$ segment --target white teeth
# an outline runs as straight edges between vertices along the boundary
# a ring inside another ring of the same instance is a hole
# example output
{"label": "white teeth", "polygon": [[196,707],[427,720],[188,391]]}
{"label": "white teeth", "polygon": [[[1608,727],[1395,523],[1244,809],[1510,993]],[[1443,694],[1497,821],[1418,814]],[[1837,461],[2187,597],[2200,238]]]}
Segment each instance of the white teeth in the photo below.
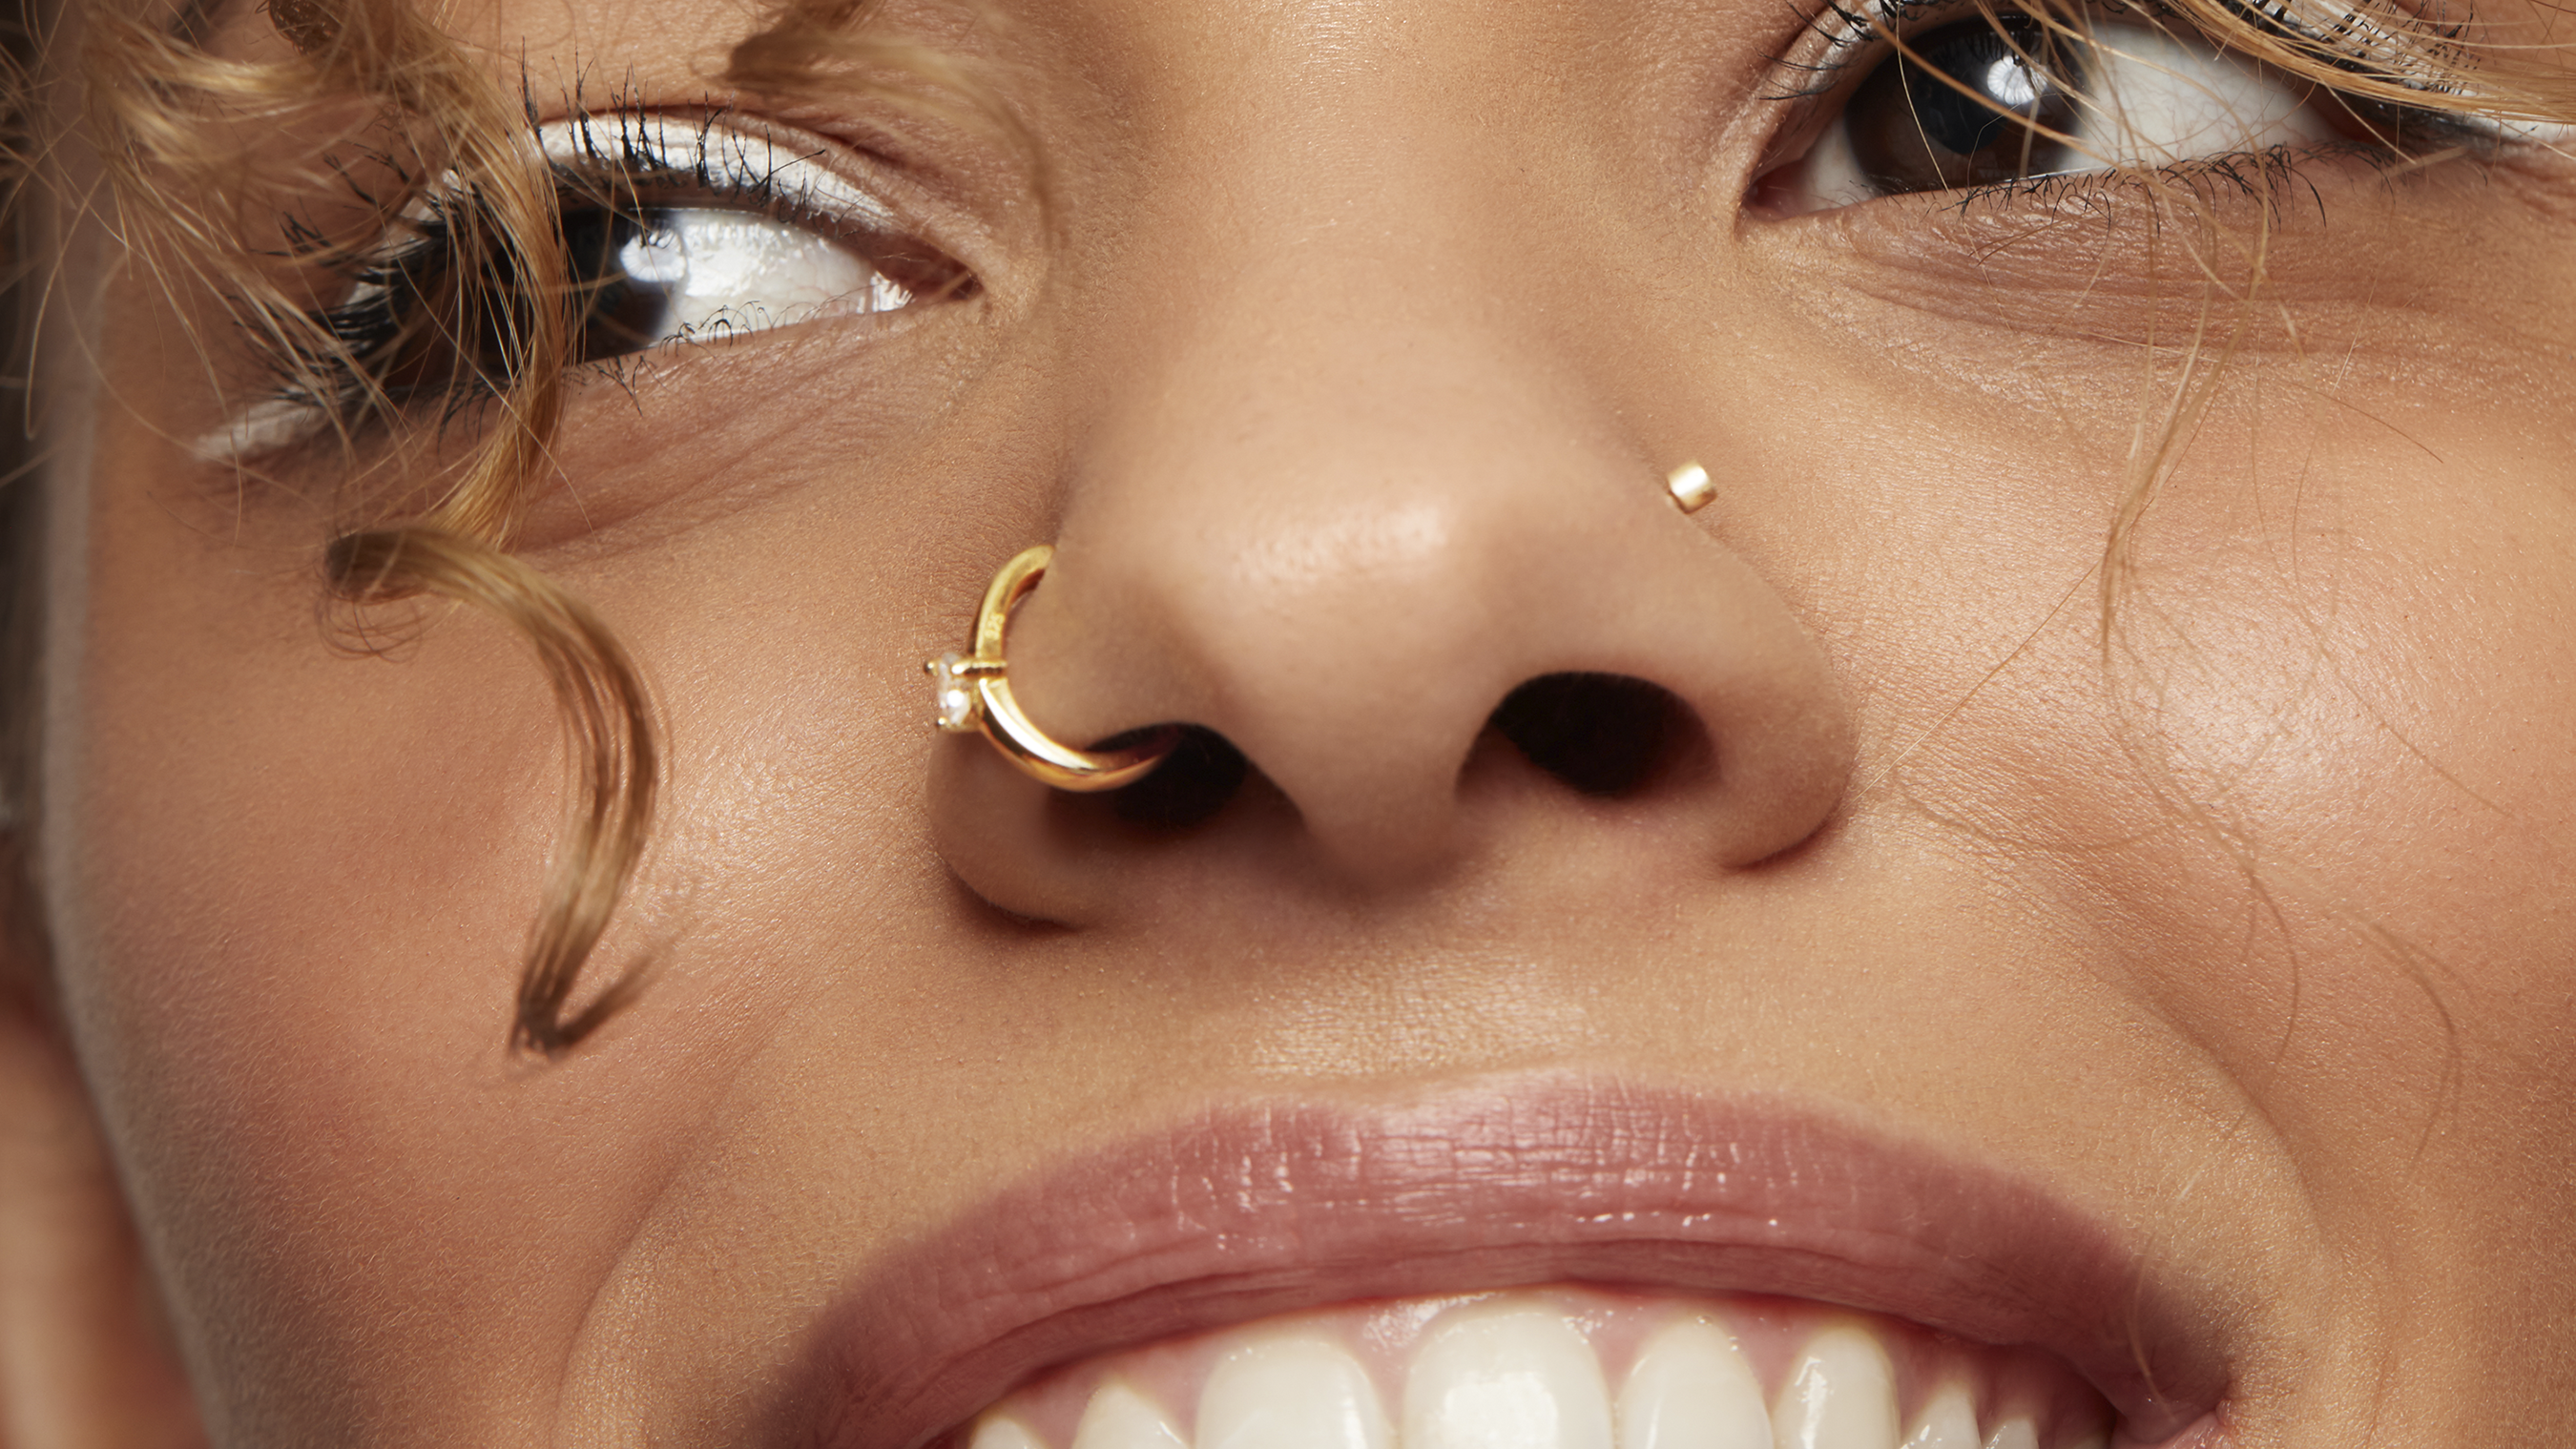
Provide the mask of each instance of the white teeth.
{"label": "white teeth", "polygon": [[1355,1301],[1117,1353],[1045,1374],[986,1409],[958,1449],[2042,1449],[2041,1423],[2055,1449],[2109,1449],[2108,1406],[2036,1361],[2004,1360],[1852,1312],[1652,1295],[1568,1284],[1464,1298]]}
{"label": "white teeth", "polygon": [[1111,1380],[1095,1391],[1076,1430],[1071,1449],[1189,1449],[1188,1443],[1158,1407],[1124,1382]]}
{"label": "white teeth", "polygon": [[1904,1442],[1903,1449],[1981,1449],[1977,1421],[1969,1392],[1964,1385],[1953,1382],[1943,1386],[1921,1412],[1912,1433]]}
{"label": "white teeth", "polygon": [[970,1442],[969,1449],[1045,1449],[1042,1441],[1015,1419],[999,1417],[986,1419],[978,1425]]}
{"label": "white teeth", "polygon": [[1438,1322],[1415,1358],[1403,1397],[1403,1449],[1612,1449],[1611,1416],[1604,1376],[1588,1343],[1559,1312],[1534,1306],[1502,1310],[1467,1310]]}
{"label": "white teeth", "polygon": [[1353,1356],[1338,1345],[1317,1337],[1260,1339],[1229,1351],[1213,1368],[1202,1392],[1196,1427],[1197,1449],[1389,1449],[1394,1435],[1365,1370]]}
{"label": "white teeth", "polygon": [[1816,1334],[1799,1356],[1774,1408],[1773,1423],[1777,1449],[1896,1449],[1899,1431],[1892,1368],[1885,1351],[1872,1336],[1854,1327],[1838,1326]]}
{"label": "white teeth", "polygon": [[1704,1318],[1682,1320],[1658,1333],[1641,1354],[1620,1394],[1618,1449],[1772,1449],[1772,1426],[1758,1382],[1730,1335]]}

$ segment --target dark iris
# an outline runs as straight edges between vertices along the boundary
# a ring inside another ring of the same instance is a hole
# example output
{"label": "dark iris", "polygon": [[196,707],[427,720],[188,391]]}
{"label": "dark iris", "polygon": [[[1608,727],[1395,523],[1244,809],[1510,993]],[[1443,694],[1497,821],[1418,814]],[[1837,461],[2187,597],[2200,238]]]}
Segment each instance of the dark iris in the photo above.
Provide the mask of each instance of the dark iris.
{"label": "dark iris", "polygon": [[[442,217],[427,238],[362,279],[372,290],[361,299],[324,313],[321,319],[366,366],[386,396],[395,401],[502,390],[518,373],[532,307],[511,252],[481,243],[489,234],[461,231]],[[586,205],[564,213],[564,271],[576,309],[570,362],[597,361],[642,351],[668,337],[673,279],[634,275],[628,262],[640,258],[674,271],[681,262],[666,212]]]}
{"label": "dark iris", "polygon": [[667,337],[672,288],[667,279],[636,276],[629,268],[630,248],[639,241],[647,243],[644,255],[670,258],[671,231],[663,214],[653,210],[637,212],[600,207],[571,212],[564,219],[565,258],[577,307],[574,361],[599,360],[644,350]]}
{"label": "dark iris", "polygon": [[1888,194],[1950,189],[2004,182],[2071,169],[2069,147],[2043,132],[2071,134],[2077,125],[2073,99],[2080,77],[2064,40],[2033,20],[1979,20],[1937,29],[1909,43],[1910,52],[1882,63],[1854,93],[1846,113],[1848,134],[1861,170],[1873,186]]}

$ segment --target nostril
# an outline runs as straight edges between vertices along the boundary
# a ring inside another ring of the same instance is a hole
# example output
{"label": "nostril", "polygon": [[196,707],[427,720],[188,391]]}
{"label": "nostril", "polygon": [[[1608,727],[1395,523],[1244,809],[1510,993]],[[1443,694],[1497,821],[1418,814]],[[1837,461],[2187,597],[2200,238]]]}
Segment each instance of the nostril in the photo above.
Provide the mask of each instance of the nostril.
{"label": "nostril", "polygon": [[1635,793],[1672,769],[1704,737],[1695,713],[1669,690],[1630,676],[1596,673],[1558,673],[1531,679],[1514,690],[1492,714],[1490,723],[1537,766],[1585,795],[1608,798]]}
{"label": "nostril", "polygon": [[[1184,725],[1172,753],[1150,773],[1110,794],[1116,816],[1131,823],[1164,828],[1183,828],[1201,823],[1216,815],[1238,793],[1249,773],[1249,761],[1232,743],[1214,731],[1197,725]],[[1146,732],[1136,731],[1099,743],[1094,749],[1113,750],[1141,739]]]}

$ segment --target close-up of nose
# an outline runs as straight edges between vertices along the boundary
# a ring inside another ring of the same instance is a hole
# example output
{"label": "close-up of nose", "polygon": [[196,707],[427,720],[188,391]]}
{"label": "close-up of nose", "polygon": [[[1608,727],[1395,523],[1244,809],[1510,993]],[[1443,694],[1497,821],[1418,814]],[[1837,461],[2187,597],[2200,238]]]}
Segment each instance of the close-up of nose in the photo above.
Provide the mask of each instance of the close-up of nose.
{"label": "close-up of nose", "polygon": [[[1277,129],[1259,99],[1189,119],[1196,131],[1241,135],[1236,167],[1181,180],[1088,287],[1061,299],[1084,385],[1068,411],[1055,526],[1052,556],[1009,620],[1006,666],[1007,694],[1034,734],[1070,747],[1172,748],[1144,779],[1076,802],[979,740],[948,740],[932,783],[941,850],[967,883],[997,903],[1038,917],[1082,919],[1174,839],[1260,827],[1265,859],[1368,893],[1436,880],[1547,825],[1718,872],[1768,858],[1806,839],[1832,814],[1851,762],[1849,713],[1827,660],[1780,591],[1721,541],[1731,507],[1758,503],[1764,480],[1737,474],[1726,436],[1641,436],[1629,422],[1639,381],[1569,344],[1532,280],[1621,245],[1520,183],[1488,151],[1512,141],[1482,128],[1422,132],[1374,120],[1372,91],[1353,82],[1336,91],[1351,103]],[[1708,481],[1681,506],[1666,475],[1696,459]]]}
{"label": "close-up of nose", "polygon": [[1009,620],[1010,694],[1036,732],[1073,746],[1134,744],[1156,725],[1188,727],[1156,773],[1078,808],[977,740],[951,741],[934,778],[943,850],[968,883],[998,903],[1042,916],[1097,896],[1098,872],[1133,868],[1141,857],[1038,817],[1089,808],[1161,825],[1161,838],[1212,827],[1242,796],[1275,789],[1291,851],[1322,874],[1368,890],[1422,881],[1507,844],[1524,821],[1592,807],[1578,828],[1633,837],[1635,850],[1717,871],[1761,861],[1806,839],[1832,812],[1849,769],[1851,726],[1828,662],[1779,592],[1715,535],[1731,489],[1723,451],[1710,451],[1704,512],[1685,511],[1664,474],[1571,371],[1502,329],[1355,323],[1345,315],[1249,346],[1234,327],[1205,327],[1183,365],[1129,385],[1079,461],[1047,571]]}

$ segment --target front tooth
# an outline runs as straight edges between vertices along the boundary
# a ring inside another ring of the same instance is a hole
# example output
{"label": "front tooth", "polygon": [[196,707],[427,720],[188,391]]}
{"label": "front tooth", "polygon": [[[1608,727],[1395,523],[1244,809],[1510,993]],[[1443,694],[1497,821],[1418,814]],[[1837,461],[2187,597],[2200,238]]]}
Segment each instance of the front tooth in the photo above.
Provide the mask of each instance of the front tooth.
{"label": "front tooth", "polygon": [[1091,1397],[1075,1433],[1072,1449],[1189,1449],[1188,1443],[1157,1406],[1125,1382],[1113,1379],[1103,1384]]}
{"label": "front tooth", "polygon": [[1706,1319],[1693,1317],[1662,1330],[1650,1342],[1631,1371],[1618,1401],[1619,1449],[1772,1449],[1772,1429],[1758,1382],[1731,1336]]}
{"label": "front tooth", "polygon": [[1774,1435],[1779,1449],[1896,1449],[1899,1431],[1892,1368],[1885,1352],[1872,1336],[1853,1327],[1837,1326],[1818,1333],[1806,1346],[1773,1408]]}
{"label": "front tooth", "polygon": [[978,1424],[969,1444],[969,1449],[1044,1449],[1042,1442],[1024,1425],[1012,1417],[987,1418]]}
{"label": "front tooth", "polygon": [[1926,1406],[1917,1421],[1913,1433],[1904,1442],[1903,1449],[1979,1449],[1980,1443],[1975,1412],[1969,1393],[1964,1385],[1953,1382],[1944,1386]]}
{"label": "front tooth", "polygon": [[1402,1442],[1406,1449],[1612,1449],[1611,1417],[1605,1381],[1589,1343],[1559,1314],[1539,1306],[1457,1312],[1439,1322],[1417,1353],[1404,1393]]}
{"label": "front tooth", "polygon": [[1212,1370],[1202,1392],[1195,1431],[1199,1449],[1389,1449],[1393,1433],[1364,1367],[1339,1344],[1303,1336],[1257,1340],[1228,1352]]}
{"label": "front tooth", "polygon": [[2032,1421],[2027,1418],[2015,1417],[2000,1425],[1986,1442],[1985,1449],[2038,1449],[2038,1437]]}

